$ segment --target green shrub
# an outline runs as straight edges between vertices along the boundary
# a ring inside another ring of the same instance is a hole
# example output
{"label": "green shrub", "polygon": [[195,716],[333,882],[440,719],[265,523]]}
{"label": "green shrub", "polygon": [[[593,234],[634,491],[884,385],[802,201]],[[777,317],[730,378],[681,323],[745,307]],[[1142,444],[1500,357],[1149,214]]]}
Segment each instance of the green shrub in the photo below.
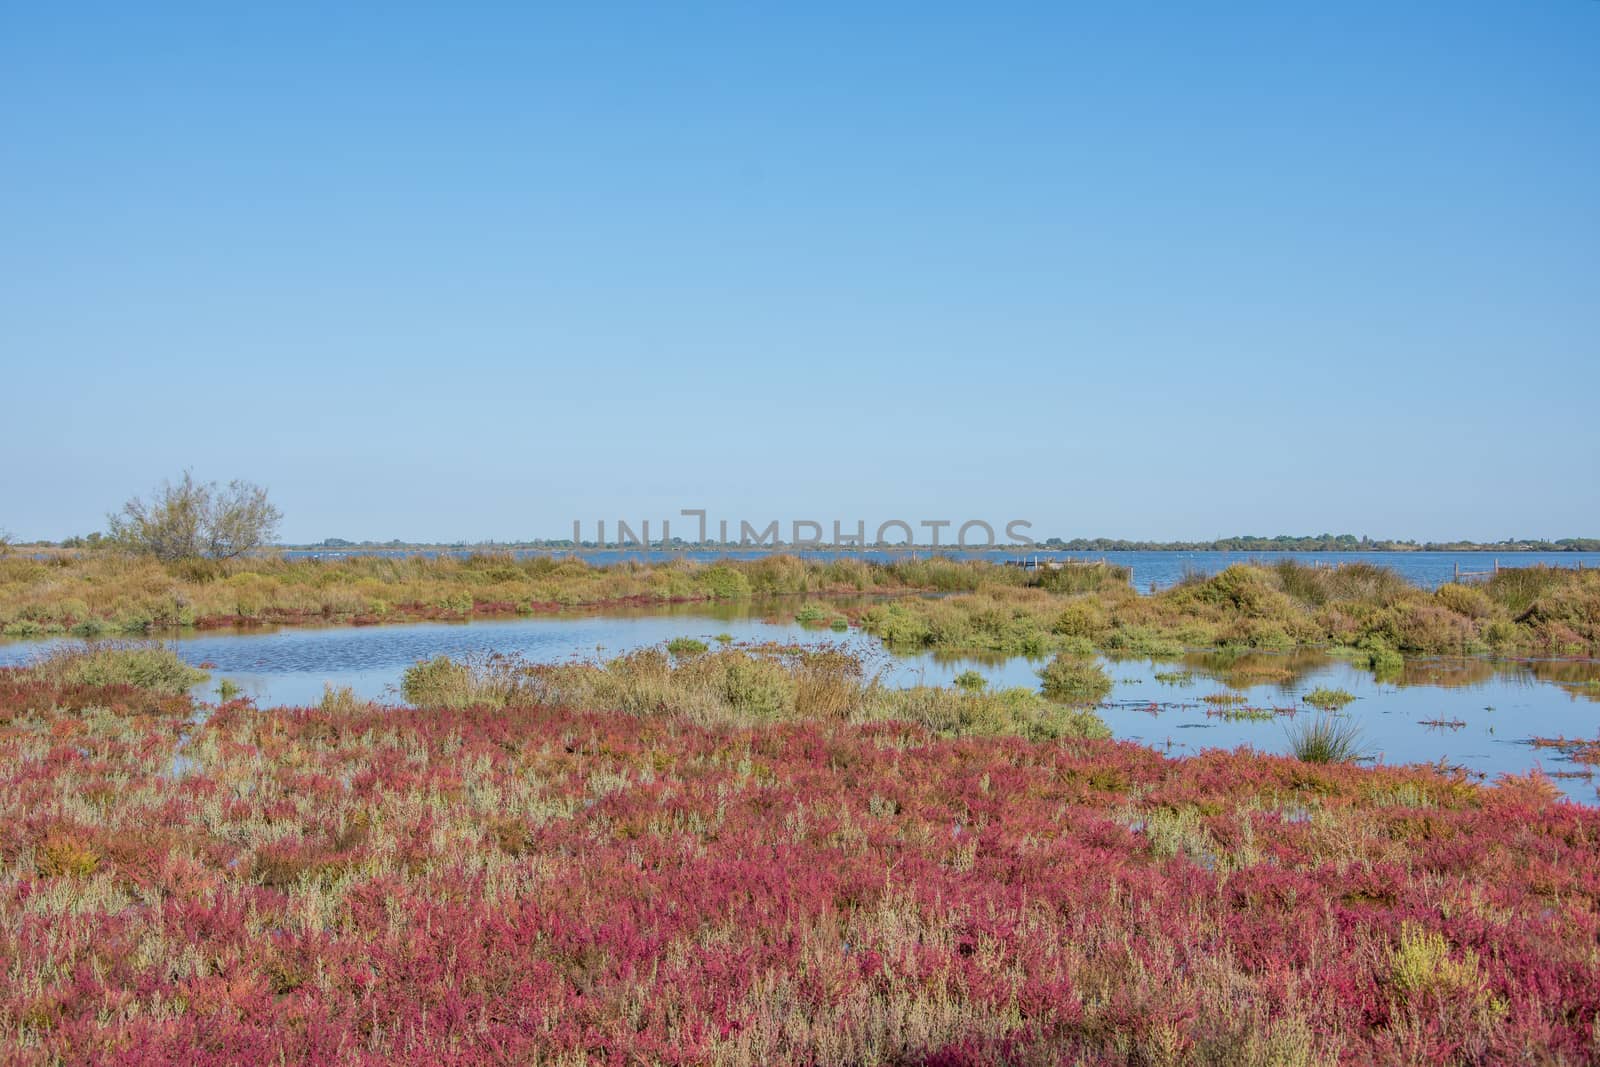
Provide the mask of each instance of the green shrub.
{"label": "green shrub", "polygon": [[183,693],[209,676],[205,672],[189,666],[170,648],[157,644],[105,644],[62,650],[34,663],[32,669],[39,677],[60,683],[96,686],[128,686],[170,694]]}
{"label": "green shrub", "polygon": [[796,687],[793,680],[781,664],[764,659],[737,655],[723,654],[726,658],[722,661],[721,696],[736,714],[762,720],[779,718],[793,705]]}
{"label": "green shrub", "polygon": [[666,647],[667,651],[674,656],[682,657],[698,655],[707,651],[709,647],[706,642],[691,637],[676,637],[667,642]]}
{"label": "green shrub", "polygon": [[1329,595],[1323,569],[1311,566],[1292,558],[1284,558],[1274,563],[1272,570],[1282,591],[1299,601],[1312,606],[1320,606],[1328,602]]}
{"label": "green shrub", "polygon": [[1184,649],[1179,642],[1161,635],[1149,627],[1138,625],[1116,627],[1101,642],[1106,650],[1130,656],[1144,656],[1152,658],[1175,658],[1183,655]]}
{"label": "green shrub", "polygon": [[1528,610],[1544,597],[1574,580],[1574,572],[1560,568],[1535,566],[1531,567],[1510,567],[1498,570],[1484,583],[1484,591],[1489,598],[1515,616]]}
{"label": "green shrub", "polygon": [[1423,928],[1407,920],[1402,926],[1398,943],[1389,953],[1389,985],[1403,1002],[1420,1003],[1427,998],[1461,997],[1476,1010],[1492,1007],[1494,998],[1481,971],[1479,957],[1471,948],[1463,949],[1459,960],[1452,956],[1449,944],[1443,935]]}
{"label": "green shrub", "polygon": [[1070,655],[1084,657],[1093,656],[1096,651],[1096,647],[1092,641],[1085,637],[1066,637],[1058,640],[1055,644],[1056,651]]}
{"label": "green shrub", "polygon": [[1251,566],[1236,563],[1208,579],[1175,589],[1169,594],[1176,602],[1193,601],[1218,607],[1232,614],[1260,617],[1268,616],[1279,617],[1287,616],[1292,610],[1287,597],[1269,584],[1266,572]]}
{"label": "green shrub", "polygon": [[1122,565],[1105,563],[1069,564],[1057,566],[1042,566],[1034,572],[1034,583],[1037,587],[1056,593],[1098,592],[1115,586],[1128,587],[1131,579],[1132,569]]}
{"label": "green shrub", "polygon": [[875,606],[867,610],[862,617],[863,628],[879,637],[888,647],[903,650],[923,648],[932,643],[932,629],[927,618],[919,612],[915,612],[902,603]]}
{"label": "green shrub", "polygon": [[701,583],[710,596],[717,599],[739,599],[748,598],[751,593],[751,585],[744,573],[724,565],[716,565],[706,569],[700,576]]}
{"label": "green shrub", "polygon": [[1481,619],[1493,614],[1494,606],[1488,595],[1481,588],[1454,583],[1446,583],[1438,588],[1433,595],[1438,602],[1448,610],[1473,619]]}
{"label": "green shrub", "polygon": [[979,692],[987,687],[987,681],[981,673],[970,669],[960,673],[953,679],[953,683],[956,688],[968,692]]}
{"label": "green shrub", "polygon": [[1066,637],[1075,637],[1096,640],[1106,632],[1108,625],[1104,608],[1095,600],[1088,598],[1078,598],[1068,602],[1061,610],[1051,628],[1054,633]]}
{"label": "green shrub", "polygon": [[794,556],[784,554],[765,556],[746,566],[749,589],[754,592],[771,595],[800,593],[808,591],[809,577],[804,561]]}
{"label": "green shrub", "polygon": [[408,703],[420,708],[460,709],[478,706],[504,707],[518,696],[527,667],[514,658],[493,655],[459,662],[442,655],[412,665],[402,674],[401,691]]}
{"label": "green shrub", "polygon": [[1357,647],[1363,653],[1367,666],[1380,678],[1386,678],[1398,675],[1404,666],[1404,657],[1381,638],[1370,636],[1361,639]]}
{"label": "green shrub", "polygon": [[1482,632],[1483,639],[1490,647],[1498,651],[1504,651],[1512,649],[1519,644],[1521,636],[1517,625],[1508,620],[1496,619],[1486,624]]}
{"label": "green shrub", "polygon": [[414,664],[403,672],[400,691],[408,702],[417,707],[458,708],[471,706],[474,687],[471,670],[466,664],[455,661],[443,655]]}
{"label": "green shrub", "polygon": [[1297,643],[1280,624],[1274,621],[1253,619],[1241,619],[1226,631],[1224,636],[1226,644],[1249,648],[1284,651],[1294,648]]}
{"label": "green shrub", "polygon": [[1337,711],[1356,699],[1352,694],[1341,689],[1319,687],[1306,694],[1303,698],[1305,702],[1319,709],[1327,711]]}
{"label": "green shrub", "polygon": [[350,714],[368,707],[368,703],[357,697],[353,689],[347,686],[335,688],[332,684],[325,684],[323,696],[319,706],[322,711],[332,714]]}
{"label": "green shrub", "polygon": [[1039,673],[1042,683],[1042,691],[1048,699],[1065,703],[1088,704],[1096,703],[1112,690],[1112,682],[1097,662],[1064,654],[1058,654]]}

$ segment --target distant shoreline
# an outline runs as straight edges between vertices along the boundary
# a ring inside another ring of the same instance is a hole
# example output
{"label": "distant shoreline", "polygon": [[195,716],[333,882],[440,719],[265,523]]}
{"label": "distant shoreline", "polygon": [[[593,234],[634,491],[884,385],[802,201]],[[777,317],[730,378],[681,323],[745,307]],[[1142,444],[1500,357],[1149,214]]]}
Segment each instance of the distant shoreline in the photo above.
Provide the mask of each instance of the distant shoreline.
{"label": "distant shoreline", "polygon": [[1590,546],[1534,546],[1514,547],[1489,545],[1453,546],[1437,545],[1352,548],[1254,547],[1223,547],[1176,545],[1110,548],[1054,545],[974,546],[888,544],[863,546],[809,545],[725,545],[721,544],[565,546],[491,543],[478,544],[356,545],[333,546],[317,544],[272,546],[274,550],[298,552],[391,552],[399,554],[427,551],[460,552],[542,552],[560,555],[587,555],[622,552],[729,552],[785,554],[820,552],[856,553],[860,552],[975,553],[1010,555],[1076,553],[1091,555],[1110,553],[1145,552],[1182,553],[1317,554],[1474,553],[1481,554],[1600,553],[1600,538]]}
{"label": "distant shoreline", "polygon": [[[355,552],[364,554],[437,552],[466,553],[534,552],[562,555],[585,555],[622,552],[726,552],[788,554],[818,552],[859,553],[907,552],[926,553],[963,552],[1014,556],[1038,553],[1098,555],[1108,553],[1152,553],[1343,554],[1450,553],[1510,554],[1600,552],[1600,538],[1569,538],[1551,542],[1537,541],[1507,543],[1370,541],[1353,545],[1331,544],[1319,539],[1291,542],[1256,542],[1225,540],[1211,543],[1076,541],[1025,545],[967,546],[899,543],[862,545],[726,544],[721,543],[579,544],[540,541],[435,543],[348,541],[269,545],[260,550],[266,552]],[[107,547],[75,538],[64,542],[12,542],[11,550],[66,551]]]}

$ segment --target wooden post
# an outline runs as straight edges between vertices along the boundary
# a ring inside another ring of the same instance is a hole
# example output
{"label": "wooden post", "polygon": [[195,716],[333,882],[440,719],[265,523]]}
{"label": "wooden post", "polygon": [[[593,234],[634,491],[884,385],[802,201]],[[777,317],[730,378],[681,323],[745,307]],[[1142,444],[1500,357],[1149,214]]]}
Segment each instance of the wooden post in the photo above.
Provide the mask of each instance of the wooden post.
{"label": "wooden post", "polygon": [[1460,567],[1459,560],[1454,562],[1454,580],[1458,582],[1460,575]]}

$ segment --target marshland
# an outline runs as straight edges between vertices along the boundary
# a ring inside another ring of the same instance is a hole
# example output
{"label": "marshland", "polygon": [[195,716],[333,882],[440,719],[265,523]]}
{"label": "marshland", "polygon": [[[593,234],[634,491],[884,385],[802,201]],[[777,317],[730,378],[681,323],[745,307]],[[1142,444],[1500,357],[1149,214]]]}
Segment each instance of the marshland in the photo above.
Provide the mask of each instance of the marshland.
{"label": "marshland", "polygon": [[[959,675],[952,686],[882,687],[856,658],[832,648],[685,639],[600,661],[543,663],[492,654],[424,659],[403,671],[399,699],[377,702],[333,685],[304,707],[265,706],[235,691],[195,698],[213,679],[161,644],[68,647],[0,672],[0,943],[9,962],[0,989],[0,1037],[25,1062],[114,1058],[122,1051],[183,1061],[507,1059],[560,1063],[814,1063],[1506,1061],[1535,1046],[1552,1062],[1592,1058],[1600,1009],[1600,811],[1565,801],[1544,775],[1502,775],[1487,783],[1443,766],[1360,763],[1354,717],[1314,719],[1288,756],[1212,747],[1184,757],[1109,737],[1096,711],[1110,684],[1093,659],[1062,651],[1044,667],[1042,692]],[[1160,672],[1160,685],[1183,685],[1217,667],[1200,661]],[[1267,677],[1271,664],[1238,659],[1230,669]]]}
{"label": "marshland", "polygon": [[1600,571],[1534,563],[1426,587],[1374,562],[1245,561],[1141,592],[1127,567],[1095,559],[1026,567],[964,559],[761,558],[613,563],[512,554],[292,557],[264,548],[167,552],[150,539],[114,547],[0,555],[0,949],[0,1040],[24,1062],[138,1057],[189,1062],[521,1060],[556,1063],[1313,1063],[1593,1059],[1600,1047],[1600,729]]}
{"label": "marshland", "polygon": [[1596,495],[1600,245],[1600,3],[987,5],[161,4],[0,7],[0,411],[0,1066],[299,1064],[334,1067],[1291,1067],[1600,1064],[1600,501]]}
{"label": "marshland", "polygon": [[948,688],[967,675],[989,696],[1083,692],[1110,733],[1176,754],[1244,745],[1267,752],[1294,752],[1298,735],[1338,716],[1360,737],[1352,760],[1434,763],[1481,780],[1539,769],[1576,801],[1597,800],[1592,767],[1539,740],[1595,734],[1586,713],[1600,697],[1600,669],[1593,661],[1600,574],[1571,568],[1512,568],[1426,591],[1372,564],[1310,565],[1286,559],[1190,575],[1171,589],[1144,596],[1131,587],[1125,568],[1093,562],[1035,569],[938,558],[884,562],[768,556],[757,560],[594,566],[580,559],[519,559],[505,555],[314,560],[267,557],[163,563],[105,551],[50,559],[0,559],[0,617],[11,632],[38,636],[0,644],[0,663],[23,664],[49,649],[110,635],[156,637],[217,676],[195,694],[245,693],[262,706],[317,703],[330,685],[368,700],[414,703],[403,681],[420,661],[499,662],[623,671],[641,654],[683,661],[708,648],[735,656],[750,648],[830,649],[852,668],[877,717],[903,692]]}

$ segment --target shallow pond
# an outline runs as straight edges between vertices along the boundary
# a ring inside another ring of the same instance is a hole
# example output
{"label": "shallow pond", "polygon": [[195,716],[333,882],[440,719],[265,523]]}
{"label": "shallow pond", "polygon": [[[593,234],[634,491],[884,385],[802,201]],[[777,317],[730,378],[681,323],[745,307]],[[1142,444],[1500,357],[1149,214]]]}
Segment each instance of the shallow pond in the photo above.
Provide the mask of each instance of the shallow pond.
{"label": "shallow pond", "polygon": [[[1597,803],[1595,780],[1569,776],[1586,771],[1555,750],[1530,747],[1531,737],[1595,737],[1600,731],[1600,663],[1437,660],[1414,662],[1396,679],[1381,681],[1341,660],[1313,654],[1232,656],[1192,655],[1181,662],[1105,661],[1115,685],[1100,712],[1118,737],[1140,741],[1176,755],[1208,748],[1247,745],[1263,751],[1286,752],[1292,726],[1317,713],[1302,698],[1319,687],[1345,690],[1356,698],[1343,710],[1361,726],[1365,751],[1387,763],[1446,762],[1488,777],[1542,766],[1574,800]],[[1041,661],[888,655],[876,641],[855,631],[843,634],[790,622],[791,605],[765,617],[759,607],[695,605],[600,615],[580,614],[472,622],[188,633],[169,639],[186,661],[208,665],[212,676],[196,693],[214,701],[218,684],[226,678],[263,706],[315,704],[327,685],[348,686],[363,697],[397,702],[399,676],[412,662],[441,654],[515,653],[537,661],[604,659],[686,635],[709,641],[723,633],[740,642],[843,644],[861,655],[890,685],[947,684],[963,670],[978,670],[994,684],[1035,687]],[[62,642],[17,641],[0,644],[0,665],[21,663]]]}

